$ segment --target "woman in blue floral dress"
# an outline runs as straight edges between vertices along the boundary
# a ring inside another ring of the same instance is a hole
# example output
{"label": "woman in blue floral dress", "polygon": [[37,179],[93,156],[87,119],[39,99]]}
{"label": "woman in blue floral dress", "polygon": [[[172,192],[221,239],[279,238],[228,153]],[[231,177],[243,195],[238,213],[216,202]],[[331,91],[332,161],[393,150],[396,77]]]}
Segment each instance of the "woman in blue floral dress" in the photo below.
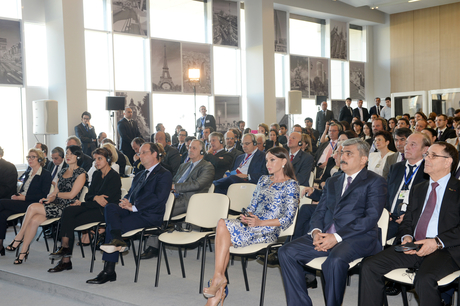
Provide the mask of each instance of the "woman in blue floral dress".
{"label": "woman in blue floral dress", "polygon": [[227,281],[224,275],[230,257],[229,246],[242,247],[258,243],[270,243],[276,241],[281,231],[287,229],[293,222],[299,204],[299,186],[296,180],[294,170],[289,158],[288,151],[281,147],[273,147],[266,152],[266,166],[270,175],[261,177],[254,192],[251,202],[248,208],[249,217],[240,214],[240,219],[222,219],[218,222],[215,241],[215,269],[211,288],[204,288],[203,295],[209,299],[206,305],[218,305],[225,297],[225,289]]}

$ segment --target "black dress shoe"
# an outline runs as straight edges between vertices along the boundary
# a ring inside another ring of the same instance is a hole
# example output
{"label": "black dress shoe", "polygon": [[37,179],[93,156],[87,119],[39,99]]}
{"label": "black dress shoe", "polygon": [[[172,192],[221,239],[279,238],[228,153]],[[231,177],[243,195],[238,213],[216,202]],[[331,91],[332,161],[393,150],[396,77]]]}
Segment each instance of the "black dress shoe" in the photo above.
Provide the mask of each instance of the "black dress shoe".
{"label": "black dress shoe", "polygon": [[116,281],[116,274],[115,272],[111,273],[110,274],[105,271],[101,271],[96,278],[92,279],[86,281],[86,283],[91,284],[103,284],[109,281],[111,282]]}
{"label": "black dress shoe", "polygon": [[70,248],[61,247],[59,250],[49,255],[49,259],[59,259],[63,257],[70,257],[72,254]]}
{"label": "black dress shoe", "polygon": [[107,253],[113,253],[117,251],[119,252],[123,252],[127,250],[128,247],[126,242],[122,239],[120,239],[114,238],[116,239],[112,239],[108,244],[105,244],[100,247],[102,251],[103,251]]}
{"label": "black dress shoe", "polygon": [[317,282],[316,278],[312,281],[308,281],[308,280],[306,281],[307,287],[307,289],[310,288],[314,289],[317,288],[318,283]]}
{"label": "black dress shoe", "polygon": [[[278,257],[277,252],[276,250],[268,255],[268,257],[267,261],[268,265],[279,265],[279,261]],[[258,254],[257,259],[263,262],[265,261],[265,255],[259,255]]]}
{"label": "black dress shoe", "polygon": [[148,259],[152,258],[157,257],[159,253],[159,249],[155,248],[150,246],[142,253],[140,258],[143,259]]}
{"label": "black dress shoe", "polygon": [[53,268],[51,268],[47,271],[51,273],[60,272],[67,270],[71,270],[72,268],[72,263],[70,261],[66,263],[64,263],[61,261],[59,261],[57,265]]}
{"label": "black dress shoe", "polygon": [[385,288],[385,292],[387,296],[395,296],[399,295],[401,291],[400,286],[395,283],[392,282],[392,283],[387,284]]}

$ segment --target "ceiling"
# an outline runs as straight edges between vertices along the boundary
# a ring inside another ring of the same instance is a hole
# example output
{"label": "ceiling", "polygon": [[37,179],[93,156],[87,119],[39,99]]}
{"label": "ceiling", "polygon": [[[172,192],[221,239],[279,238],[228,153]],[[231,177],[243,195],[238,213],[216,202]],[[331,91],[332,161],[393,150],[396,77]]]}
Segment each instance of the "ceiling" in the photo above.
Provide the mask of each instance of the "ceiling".
{"label": "ceiling", "polygon": [[460,1],[448,0],[421,0],[414,2],[407,2],[410,0],[337,0],[355,7],[369,6],[370,8],[374,7],[378,7],[378,10],[388,14],[400,13],[403,12],[421,9],[453,3],[460,2]]}

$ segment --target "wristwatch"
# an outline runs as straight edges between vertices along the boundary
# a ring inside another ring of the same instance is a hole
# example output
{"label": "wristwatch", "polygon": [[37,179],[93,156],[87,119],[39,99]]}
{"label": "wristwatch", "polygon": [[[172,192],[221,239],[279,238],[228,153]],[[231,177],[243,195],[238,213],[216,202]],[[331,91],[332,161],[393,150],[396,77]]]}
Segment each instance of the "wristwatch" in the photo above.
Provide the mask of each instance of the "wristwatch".
{"label": "wristwatch", "polygon": [[442,249],[443,247],[443,245],[440,239],[438,239],[440,238],[436,236],[434,239],[435,239],[437,245],[437,249]]}

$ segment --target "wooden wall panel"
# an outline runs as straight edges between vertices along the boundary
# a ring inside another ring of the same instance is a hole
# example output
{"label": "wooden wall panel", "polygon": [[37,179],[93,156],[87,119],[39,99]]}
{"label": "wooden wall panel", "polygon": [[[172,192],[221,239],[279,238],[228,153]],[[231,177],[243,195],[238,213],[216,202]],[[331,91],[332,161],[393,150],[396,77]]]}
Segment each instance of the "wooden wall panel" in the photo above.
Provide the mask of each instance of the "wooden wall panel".
{"label": "wooden wall panel", "polygon": [[413,12],[404,13],[394,14],[390,16],[390,36],[391,52],[390,50],[391,68],[390,74],[391,80],[391,92],[414,91],[414,59],[413,57],[414,49],[413,37],[414,39],[413,20]]}
{"label": "wooden wall panel", "polygon": [[414,91],[440,89],[440,52],[439,35],[440,31],[439,22],[439,6],[420,10],[413,11],[414,31],[414,71]]}
{"label": "wooden wall panel", "polygon": [[440,74],[440,88],[460,88],[460,2],[448,5],[440,6]]}

